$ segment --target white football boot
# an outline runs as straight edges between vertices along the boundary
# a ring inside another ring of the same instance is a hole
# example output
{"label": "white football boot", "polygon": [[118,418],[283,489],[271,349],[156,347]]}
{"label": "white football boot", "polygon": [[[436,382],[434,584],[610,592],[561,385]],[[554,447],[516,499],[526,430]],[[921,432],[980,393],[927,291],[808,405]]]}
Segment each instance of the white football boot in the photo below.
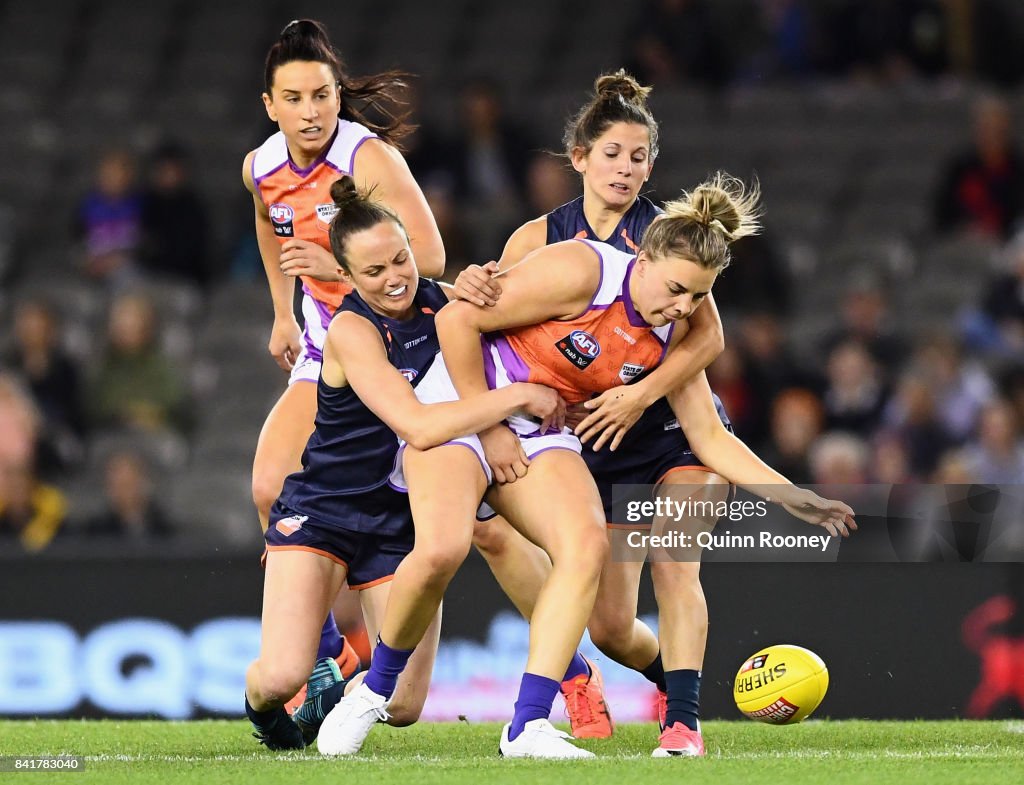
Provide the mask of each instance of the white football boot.
{"label": "white football boot", "polygon": [[373,725],[387,720],[389,716],[386,710],[389,700],[371,691],[365,684],[361,683],[337,704],[326,716],[320,728],[317,743],[319,752],[326,756],[350,755],[359,752]]}
{"label": "white football boot", "polygon": [[567,740],[574,738],[570,735],[557,729],[546,719],[535,719],[526,723],[522,732],[512,742],[508,739],[511,722],[503,727],[499,748],[500,754],[505,757],[512,758],[564,759],[586,759],[596,757],[593,753],[570,744]]}

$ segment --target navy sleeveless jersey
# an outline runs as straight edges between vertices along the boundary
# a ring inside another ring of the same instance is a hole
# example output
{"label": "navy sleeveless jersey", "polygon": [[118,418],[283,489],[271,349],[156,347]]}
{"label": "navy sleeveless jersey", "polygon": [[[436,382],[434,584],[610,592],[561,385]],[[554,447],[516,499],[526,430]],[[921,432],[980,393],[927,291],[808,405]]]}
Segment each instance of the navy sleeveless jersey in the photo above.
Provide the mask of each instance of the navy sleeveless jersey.
{"label": "navy sleeveless jersey", "polygon": [[[349,386],[335,388],[325,383],[322,374],[318,382],[318,408],[314,430],[302,455],[302,470],[287,477],[279,500],[291,510],[324,521],[342,521],[355,496],[385,486],[393,469],[398,449],[398,439],[392,430],[367,407]],[[350,311],[368,320],[375,326],[384,342],[389,360],[415,387],[440,351],[434,321],[435,313],[448,302],[438,284],[421,278],[414,302],[416,311],[410,320],[400,321],[376,314],[355,291],[346,296],[336,313]],[[373,527],[374,533],[394,533],[386,522]],[[342,528],[362,529],[357,525],[343,525]]]}
{"label": "navy sleeveless jersey", "polygon": [[664,212],[647,198],[641,196],[623,216],[619,223],[608,238],[597,237],[587,221],[583,209],[583,196],[557,208],[547,215],[547,245],[570,239],[587,239],[606,243],[623,252],[636,254],[644,232],[653,220]]}
{"label": "navy sleeveless jersey", "polygon": [[[647,457],[688,448],[685,437],[681,432],[676,418],[665,398],[661,398],[648,407],[624,438],[618,449],[613,453],[606,446],[598,452],[585,447],[582,455],[594,475],[616,474],[626,461],[637,457],[629,453],[639,453]],[[604,242],[622,251],[635,254],[646,229],[663,211],[646,197],[640,197],[625,214],[607,239],[598,237],[588,223],[583,211],[582,196],[550,212],[547,217],[547,244],[572,239],[589,239]],[[722,421],[728,424],[728,419],[716,395],[715,401]],[[639,381],[645,374],[631,381]]]}

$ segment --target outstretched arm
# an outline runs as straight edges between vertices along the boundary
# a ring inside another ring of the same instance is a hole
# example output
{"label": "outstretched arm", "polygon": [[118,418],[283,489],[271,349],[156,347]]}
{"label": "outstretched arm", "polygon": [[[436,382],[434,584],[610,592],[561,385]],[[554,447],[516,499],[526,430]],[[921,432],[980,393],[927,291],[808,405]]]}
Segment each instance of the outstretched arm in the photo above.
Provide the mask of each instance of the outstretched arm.
{"label": "outstretched arm", "polygon": [[668,399],[694,452],[706,466],[727,479],[766,499],[782,505],[793,515],[811,524],[821,526],[834,535],[849,536],[849,532],[857,529],[853,510],[843,502],[824,499],[811,491],[794,486],[788,479],[767,465],[742,442],[723,426],[715,408],[710,388],[705,375],[701,373],[684,387],[670,393]]}

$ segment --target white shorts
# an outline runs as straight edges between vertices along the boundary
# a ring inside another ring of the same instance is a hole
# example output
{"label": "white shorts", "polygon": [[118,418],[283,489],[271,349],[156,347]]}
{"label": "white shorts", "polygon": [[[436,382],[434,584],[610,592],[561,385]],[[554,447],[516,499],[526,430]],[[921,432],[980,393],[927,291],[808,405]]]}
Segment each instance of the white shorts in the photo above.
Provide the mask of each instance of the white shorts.
{"label": "white shorts", "polygon": [[333,309],[327,304],[317,300],[304,290],[302,301],[302,311],[305,323],[301,339],[302,347],[290,374],[289,385],[297,381],[318,381],[322,364],[322,353],[329,324],[333,315]]}
{"label": "white shorts", "polygon": [[[527,456],[531,460],[541,453],[554,449],[564,449],[580,454],[582,449],[579,439],[567,427],[558,433],[540,433],[538,423],[524,417],[512,416],[506,422],[511,430],[517,435]],[[451,380],[442,354],[438,353],[429,369],[425,372],[415,390],[418,400],[426,404],[458,400],[458,395]],[[488,486],[494,482],[493,474],[487,462],[479,436],[475,434],[452,440],[440,446],[457,445],[470,449],[478,459]],[[403,457],[406,443],[401,440],[394,470],[389,481],[392,487],[407,493],[408,487],[404,474]],[[487,503],[481,503],[476,517],[480,520],[486,520],[497,515]],[[498,387],[507,386],[510,382],[499,378]]]}

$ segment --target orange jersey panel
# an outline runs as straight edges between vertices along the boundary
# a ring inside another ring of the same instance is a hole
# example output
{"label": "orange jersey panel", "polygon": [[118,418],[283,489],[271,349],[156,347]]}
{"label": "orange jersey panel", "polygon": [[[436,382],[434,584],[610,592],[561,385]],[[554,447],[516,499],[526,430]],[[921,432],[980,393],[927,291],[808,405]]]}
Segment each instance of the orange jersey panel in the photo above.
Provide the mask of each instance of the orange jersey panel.
{"label": "orange jersey panel", "polygon": [[488,336],[489,350],[484,361],[491,381],[496,381],[500,372],[511,381],[527,381],[546,385],[558,391],[569,404],[579,403],[616,386],[627,383],[661,363],[675,325],[653,328],[636,313],[629,296],[628,286],[634,258],[605,244],[586,241],[600,255],[602,267],[602,280],[587,311],[572,320],[552,321],[505,331],[499,336]]}
{"label": "orange jersey panel", "polygon": [[[272,227],[280,243],[296,238],[317,243],[330,252],[329,225],[336,211],[330,193],[330,186],[343,175],[352,173],[355,154],[361,143],[376,136],[362,125],[339,119],[339,129],[324,155],[306,169],[298,169],[291,160],[283,133],[274,134],[258,149],[252,163],[252,176],[260,197],[267,207]],[[329,305],[333,312],[351,289],[350,285],[339,282],[325,282],[303,276],[303,288],[314,298]]]}

